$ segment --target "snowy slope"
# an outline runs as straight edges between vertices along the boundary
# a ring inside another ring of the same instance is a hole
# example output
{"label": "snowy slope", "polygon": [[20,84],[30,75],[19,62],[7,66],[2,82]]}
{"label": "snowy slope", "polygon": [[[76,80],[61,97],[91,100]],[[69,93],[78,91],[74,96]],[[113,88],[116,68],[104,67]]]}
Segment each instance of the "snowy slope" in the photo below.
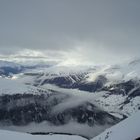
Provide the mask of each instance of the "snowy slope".
{"label": "snowy slope", "polygon": [[[48,81],[54,80],[51,84],[56,84],[56,85],[61,87],[78,89],[86,91],[94,92],[99,92],[98,98],[96,101],[100,104],[101,107],[112,113],[113,111],[118,112],[127,116],[129,116],[136,112],[140,109],[140,76],[139,78],[140,72],[140,59],[136,59],[117,65],[111,65],[105,66],[95,67],[91,69],[86,69],[86,72],[82,74],[81,79],[78,81],[74,81],[71,86],[69,83],[68,86],[64,85],[63,83],[57,84],[57,82],[53,79],[55,78],[50,76]],[[100,95],[100,91],[106,91],[104,95],[99,96]],[[71,76],[67,74],[65,74],[65,78],[69,76]],[[43,78],[45,82],[45,78],[47,79],[49,78],[44,76]],[[76,72],[75,75],[77,76]]]}
{"label": "snowy slope", "polygon": [[39,93],[36,87],[30,85],[26,85],[19,80],[15,80],[3,78],[0,78],[0,96],[4,94],[10,94],[8,95],[17,94],[26,94],[24,93],[29,94],[29,93],[31,94],[35,94]]}
{"label": "snowy slope", "polygon": [[49,88],[46,93],[42,94],[21,94],[15,95],[17,94],[10,95],[0,96],[0,114],[4,114],[0,118],[0,128],[2,129],[19,131],[24,132],[45,132],[43,133],[53,132],[75,134],[86,137],[90,138],[97,135],[102,132],[106,129],[119,122],[120,120],[101,109],[97,107],[94,103],[94,98],[90,98],[90,94],[84,94],[83,97],[81,93],[77,94],[76,95],[76,91],[72,93],[62,89],[58,90],[51,90],[48,94]]}
{"label": "snowy slope", "polygon": [[63,135],[36,135],[38,136],[28,134],[15,132],[3,130],[0,130],[0,139],[3,140],[20,140],[18,139],[23,140],[85,140],[85,139],[79,136],[75,136]]}
{"label": "snowy slope", "polygon": [[108,129],[104,132],[98,136],[92,139],[93,140],[134,140],[139,137],[140,137],[140,120],[139,122],[140,116],[140,111],[138,112],[132,116],[116,125],[109,129]]}
{"label": "snowy slope", "polygon": [[[108,122],[112,117],[111,115],[116,116],[116,118],[123,118],[128,117],[132,115],[140,110],[140,61],[137,60],[132,62],[119,65],[94,67],[90,68],[81,67],[64,67],[55,65],[51,67],[46,67],[41,70],[35,68],[33,71],[27,70],[26,69],[26,73],[17,74],[8,79],[4,78],[0,78],[0,84],[1,104],[3,104],[5,108],[6,113],[11,113],[8,116],[13,116],[8,118],[12,123],[26,124],[26,126],[5,126],[1,126],[1,128],[12,130],[17,130],[25,132],[30,132],[29,128],[34,131],[31,132],[39,132],[40,129],[43,132],[61,132],[84,135],[91,138],[91,137],[95,136],[109,127],[113,125],[114,119],[111,121],[111,125],[108,126]],[[54,124],[51,127],[42,126],[46,120]],[[48,106],[52,108],[49,108],[51,112],[46,112],[49,114],[45,116],[44,111],[48,110]],[[98,106],[98,110],[102,115],[96,113],[96,109],[93,105]],[[7,116],[3,114],[0,119],[5,121]],[[107,118],[104,120],[105,117],[101,117],[106,112]],[[25,94],[23,93],[29,94],[29,96],[23,95],[15,95],[18,94]],[[3,96],[3,94],[12,94],[9,96]],[[97,125],[102,123],[102,120],[106,125]],[[48,115],[52,115],[50,117],[46,119]],[[32,113],[33,117],[31,119],[30,117]],[[48,97],[48,93],[52,93]],[[13,111],[17,112],[14,115]],[[18,117],[22,118],[19,121]],[[65,129],[62,128],[65,124]],[[37,122],[36,126],[33,124]],[[55,126],[59,124],[58,128]],[[44,95],[41,94],[46,94],[46,98]],[[88,130],[88,133],[85,131]]]}
{"label": "snowy slope", "polygon": [[[85,91],[92,92],[87,94],[95,93],[93,94],[97,93],[98,98],[96,98],[96,102],[98,103],[100,107],[104,109],[110,113],[125,114],[123,115],[129,116],[134,113],[138,111],[140,108],[140,80],[138,76],[139,74],[140,76],[140,61],[138,60],[133,60],[133,61],[125,63],[118,65],[113,65],[107,66],[103,65],[101,66],[85,67],[72,67],[60,66],[56,65],[51,67],[46,68],[45,70],[39,71],[36,69],[33,71],[28,71],[25,73],[21,75],[13,75],[20,81],[25,84],[33,85],[40,88],[44,88],[47,84],[54,85],[61,87],[60,91],[60,93],[62,88],[67,88],[69,90],[71,89],[70,93],[74,91],[74,89],[78,89],[77,92]],[[103,91],[105,91],[104,94],[99,95]],[[52,86],[51,89],[55,88]],[[77,94],[76,91],[75,94]]]}
{"label": "snowy slope", "polygon": [[[104,86],[109,86],[115,84],[121,83],[122,82],[126,82],[130,80],[138,81],[140,79],[139,74],[140,76],[140,61],[136,60],[135,61],[133,60],[132,62],[115,65],[104,65],[100,66],[84,67],[77,66],[73,67],[63,66],[64,67],[57,65],[41,70],[43,71],[34,70],[35,75],[36,73],[36,78],[34,81],[36,85],[42,85],[50,83],[61,87],[72,88],[77,88],[81,90],[85,90],[88,91],[93,92],[103,87]],[[96,86],[98,88],[93,88]]]}

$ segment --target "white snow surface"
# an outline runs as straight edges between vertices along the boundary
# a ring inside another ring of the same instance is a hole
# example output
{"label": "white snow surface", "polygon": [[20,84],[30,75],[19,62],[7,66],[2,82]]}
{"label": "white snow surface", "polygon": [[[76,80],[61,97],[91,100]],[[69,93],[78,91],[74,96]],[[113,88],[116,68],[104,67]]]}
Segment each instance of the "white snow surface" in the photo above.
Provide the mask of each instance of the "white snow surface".
{"label": "white snow surface", "polygon": [[[82,102],[88,101],[97,105],[107,111],[111,113],[115,116],[119,116],[121,119],[121,113],[126,115],[130,117],[117,125],[107,130],[99,136],[98,136],[92,140],[133,140],[138,137],[140,137],[140,120],[139,122],[140,114],[139,110],[140,104],[140,97],[137,96],[131,99],[129,103],[125,105],[122,111],[119,110],[120,104],[124,102],[127,96],[117,95],[110,95],[108,97],[104,97],[104,95],[108,95],[105,91],[95,93],[91,93],[83,91],[76,89],[68,89],[60,88],[53,85],[48,84],[38,87],[44,90],[52,89],[65,94],[71,95],[69,99],[63,101],[58,107],[54,108],[54,112],[61,111],[67,108],[72,108],[70,107],[76,106]],[[111,85],[115,83],[118,83],[131,80],[132,79],[136,79],[134,80],[140,79],[140,60],[136,60],[126,64],[110,66],[101,66],[94,70],[90,70],[86,77],[87,77],[86,81],[91,82],[95,80],[99,75],[104,75],[108,80],[107,86]],[[0,94],[33,93],[37,93],[37,88],[32,86],[31,86],[34,80],[33,76],[18,75],[14,75],[13,79],[0,78]],[[82,68],[79,72],[79,68],[72,68],[55,66],[53,67],[47,68],[42,77],[41,76],[42,80],[46,79],[46,73],[51,73],[47,78],[52,78],[52,74],[60,75],[64,76],[72,73],[82,73],[88,69]],[[55,140],[53,137],[59,140],[59,134],[58,137],[52,136],[37,136],[37,137],[26,134],[22,134],[18,133],[16,138],[14,136],[13,132],[4,131],[0,131],[0,139],[3,138],[5,140],[11,140],[8,134],[13,135],[13,139],[17,139],[18,139],[18,134],[21,135],[27,135],[25,139],[31,139],[38,140],[35,138],[46,139]],[[32,124],[30,128],[42,129],[46,130],[46,127],[38,126],[36,127]],[[7,128],[10,130],[16,130],[23,131],[22,128]],[[59,128],[51,127],[51,129],[59,132]],[[63,129],[67,132],[70,132],[67,126]],[[129,94],[129,95],[138,88],[136,86]],[[75,125],[75,129],[73,129],[74,133],[76,128],[81,126]],[[69,140],[70,139],[64,136],[64,139]],[[30,83],[30,85],[25,85],[25,83]],[[87,128],[87,132],[92,133]],[[64,140],[62,137],[60,135],[60,139]],[[0,63],[1,66],[6,65]],[[74,124],[68,124],[70,125],[74,126]],[[132,115],[136,112],[138,112],[134,115]],[[7,132],[7,138],[5,137]],[[72,140],[72,137],[68,136]],[[80,140],[77,137],[75,139]],[[1,136],[1,132],[2,134],[4,137]],[[48,130],[50,129],[49,126]]]}
{"label": "white snow surface", "polygon": [[128,62],[125,62],[121,64],[113,65],[104,65],[100,67],[99,67],[95,70],[90,72],[88,75],[86,80],[89,82],[95,81],[96,78],[101,75],[105,76],[108,80],[108,81],[107,85],[114,84],[112,83],[117,83],[123,81],[128,81],[133,79],[137,80],[140,79],[140,59],[135,59],[137,60],[132,60]]}
{"label": "white snow surface", "polygon": [[140,111],[136,113],[132,116],[125,120],[110,128],[106,130],[106,131],[94,138],[91,140],[134,140],[139,137],[140,137],[140,120],[139,122],[140,116]]}
{"label": "white snow surface", "polygon": [[63,135],[32,135],[24,133],[15,132],[4,130],[0,130],[0,140],[84,140],[86,139],[79,136],[75,136]]}
{"label": "white snow surface", "polygon": [[28,94],[30,93],[35,94],[39,93],[37,89],[39,89],[31,85],[25,85],[20,79],[16,79],[4,78],[0,77],[0,95],[7,94],[11,95],[14,94]]}

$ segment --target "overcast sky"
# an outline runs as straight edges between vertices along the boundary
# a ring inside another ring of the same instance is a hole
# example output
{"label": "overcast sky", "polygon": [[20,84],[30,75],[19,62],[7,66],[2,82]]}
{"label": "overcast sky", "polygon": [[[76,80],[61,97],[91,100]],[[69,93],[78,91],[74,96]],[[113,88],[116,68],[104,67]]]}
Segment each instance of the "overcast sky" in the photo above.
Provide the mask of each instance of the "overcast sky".
{"label": "overcast sky", "polygon": [[[38,56],[42,56],[53,57],[60,59],[68,60],[69,62],[84,63],[90,62],[97,63],[114,63],[134,57],[140,57],[140,0],[0,0],[0,55],[10,55],[17,54],[21,55],[22,53]],[[33,55],[30,50],[34,50]],[[29,53],[26,52],[29,50]]]}

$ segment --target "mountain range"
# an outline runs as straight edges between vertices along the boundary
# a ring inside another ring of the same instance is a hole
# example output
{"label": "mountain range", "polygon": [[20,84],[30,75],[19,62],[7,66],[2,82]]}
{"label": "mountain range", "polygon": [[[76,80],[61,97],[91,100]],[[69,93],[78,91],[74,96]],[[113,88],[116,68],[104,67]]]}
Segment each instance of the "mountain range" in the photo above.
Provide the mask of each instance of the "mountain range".
{"label": "mountain range", "polygon": [[[139,114],[140,106],[140,58],[116,65],[80,66],[61,66],[57,64],[49,65],[46,63],[28,66],[6,61],[0,61],[0,129],[11,130],[22,132],[25,132],[33,134],[45,134],[52,133],[78,135],[88,139],[98,136],[94,139],[98,139],[115,140],[115,138],[108,136],[117,135],[114,133],[121,133],[115,129],[117,129],[130,118],[131,122],[135,121],[139,122],[137,117],[134,114]],[[106,131],[100,136],[99,134],[104,131]],[[135,119],[133,121],[133,114]]]}

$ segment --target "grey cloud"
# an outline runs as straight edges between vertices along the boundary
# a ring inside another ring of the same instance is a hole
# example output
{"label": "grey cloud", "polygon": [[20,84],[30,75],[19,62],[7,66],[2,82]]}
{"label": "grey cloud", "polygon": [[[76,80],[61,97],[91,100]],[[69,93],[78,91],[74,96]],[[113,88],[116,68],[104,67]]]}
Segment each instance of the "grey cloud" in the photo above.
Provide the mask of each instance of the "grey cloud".
{"label": "grey cloud", "polygon": [[12,0],[14,1],[6,0],[2,0],[0,3],[0,52],[3,54],[9,54],[15,53],[23,49],[30,49],[37,50],[45,52],[50,51],[59,52],[65,53],[67,56],[71,51],[71,56],[69,57],[76,56],[81,57],[83,59],[98,62],[107,61],[111,61],[110,58],[112,58],[112,61],[119,61],[123,59],[135,56],[139,56],[140,48],[140,20],[139,16],[140,10],[140,1],[136,0],[93,0],[37,0]]}

